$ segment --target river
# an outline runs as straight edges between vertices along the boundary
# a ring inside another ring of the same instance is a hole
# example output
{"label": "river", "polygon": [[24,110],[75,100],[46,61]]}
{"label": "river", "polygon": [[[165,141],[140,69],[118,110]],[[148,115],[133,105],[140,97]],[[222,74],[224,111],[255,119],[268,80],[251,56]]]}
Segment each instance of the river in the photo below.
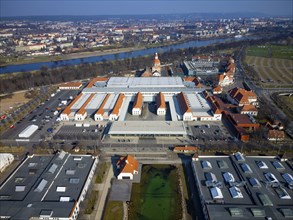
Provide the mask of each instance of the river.
{"label": "river", "polygon": [[245,40],[248,39],[259,39],[259,37],[253,36],[245,36],[241,38],[231,38],[215,39],[195,41],[190,41],[182,43],[164,46],[153,48],[142,49],[129,52],[123,52],[114,54],[110,54],[104,55],[73,59],[57,61],[42,62],[25,64],[11,65],[0,67],[0,74],[10,73],[17,72],[23,72],[36,70],[40,70],[43,66],[47,66],[49,68],[55,68],[70,65],[77,65],[83,63],[91,63],[103,61],[122,59],[129,58],[134,58],[140,56],[151,55],[157,52],[160,54],[161,53],[167,52],[171,50],[184,49],[192,47],[201,47],[224,42]]}

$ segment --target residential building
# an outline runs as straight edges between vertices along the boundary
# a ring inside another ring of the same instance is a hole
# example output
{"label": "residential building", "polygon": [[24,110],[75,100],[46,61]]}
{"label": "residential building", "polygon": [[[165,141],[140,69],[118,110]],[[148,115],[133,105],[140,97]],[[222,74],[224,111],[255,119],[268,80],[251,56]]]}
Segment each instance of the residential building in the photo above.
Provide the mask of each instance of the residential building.
{"label": "residential building", "polygon": [[213,94],[220,94],[224,91],[223,90],[222,86],[218,85],[219,86],[214,87],[212,91],[213,91]]}
{"label": "residential building", "polygon": [[254,92],[245,90],[246,89],[236,87],[228,91],[227,96],[227,100],[233,104],[240,106],[247,105],[251,105],[249,104],[256,106],[258,105],[257,98],[256,94]]}
{"label": "residential building", "polygon": [[60,84],[59,87],[60,90],[79,90],[82,86],[82,82],[67,82],[69,83]]}
{"label": "residential building", "polygon": [[119,175],[118,173],[117,179],[121,180],[124,179],[128,179],[133,180],[133,176],[136,174],[138,174],[139,168],[139,162],[133,156],[129,155],[125,156],[120,158],[116,164],[117,169],[119,170]]}
{"label": "residential building", "polygon": [[258,110],[254,105],[250,105],[250,104],[248,105],[244,105],[240,107],[237,108],[239,113],[242,114],[246,114],[254,116],[257,116],[258,112]]}
{"label": "residential building", "polygon": [[224,87],[230,85],[234,83],[234,79],[233,76],[229,75],[228,75],[225,73],[221,74],[219,74],[218,77],[218,85],[222,87]]}
{"label": "residential building", "polygon": [[271,141],[281,141],[285,139],[285,132],[280,130],[269,130],[267,135],[267,139]]}

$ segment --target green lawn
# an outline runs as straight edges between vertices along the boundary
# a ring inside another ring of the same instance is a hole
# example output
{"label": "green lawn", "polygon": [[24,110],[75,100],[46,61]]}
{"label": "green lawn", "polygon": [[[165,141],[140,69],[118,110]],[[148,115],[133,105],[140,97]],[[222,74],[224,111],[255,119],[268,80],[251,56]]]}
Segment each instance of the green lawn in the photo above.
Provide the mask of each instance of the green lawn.
{"label": "green lawn", "polygon": [[274,45],[260,45],[256,46],[251,46],[246,49],[246,52],[247,56],[253,56],[270,58],[274,58],[289,59],[293,60],[293,46]]}
{"label": "green lawn", "polygon": [[110,164],[105,162],[103,162],[103,163],[99,165],[97,171],[98,169],[95,181],[95,183],[98,183],[96,184],[102,183],[104,177],[106,173],[108,168],[109,168]]}
{"label": "green lawn", "polygon": [[108,201],[106,205],[106,207],[104,215],[103,220],[122,220],[123,218],[123,202],[117,201]]}
{"label": "green lawn", "polygon": [[85,215],[86,214],[91,214],[94,209],[95,204],[98,197],[98,191],[92,191],[90,195],[89,194],[89,198],[86,201]]}

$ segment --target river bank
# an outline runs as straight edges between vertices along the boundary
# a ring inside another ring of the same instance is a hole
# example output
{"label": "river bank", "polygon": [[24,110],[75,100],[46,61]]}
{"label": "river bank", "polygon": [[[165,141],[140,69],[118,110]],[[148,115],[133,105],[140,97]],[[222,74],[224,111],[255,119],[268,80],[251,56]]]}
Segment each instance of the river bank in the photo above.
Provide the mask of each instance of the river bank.
{"label": "river bank", "polygon": [[[41,62],[15,65],[11,65],[0,67],[0,74],[19,72],[24,72],[43,69],[41,68],[45,67],[50,68],[55,68],[67,66],[72,66],[81,64],[86,63],[92,63],[108,61],[117,60],[130,59],[138,57],[147,56],[152,55],[157,52],[160,54],[174,50],[190,48],[194,47],[195,48],[213,45],[221,43],[241,41],[243,40],[260,39],[256,36],[248,36],[241,38],[231,38],[202,40],[200,41],[196,40],[180,43],[168,45],[157,47],[146,48],[133,50],[133,48],[124,48],[124,52],[118,51],[104,51],[105,55],[90,56],[89,58],[90,53],[84,53],[82,58],[76,58],[64,60],[64,59],[57,61]],[[79,57],[79,55],[75,53],[74,57]]]}

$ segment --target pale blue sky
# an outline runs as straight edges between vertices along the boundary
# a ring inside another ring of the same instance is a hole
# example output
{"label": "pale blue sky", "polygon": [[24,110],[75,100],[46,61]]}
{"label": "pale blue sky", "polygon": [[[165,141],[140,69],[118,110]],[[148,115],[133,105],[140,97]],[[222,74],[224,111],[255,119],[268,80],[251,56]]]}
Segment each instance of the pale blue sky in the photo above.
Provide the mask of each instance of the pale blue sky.
{"label": "pale blue sky", "polygon": [[1,16],[18,16],[41,15],[117,15],[134,14],[138,15],[143,14],[157,14],[182,13],[205,12],[211,13],[215,12],[219,13],[240,12],[258,12],[278,16],[292,16],[293,6],[292,0],[230,0],[226,1],[218,0],[210,0],[200,1],[196,0],[184,1],[173,0],[175,1],[165,0],[156,1],[154,0],[138,0],[128,1],[124,0],[116,1],[111,1],[93,0],[89,1],[75,0],[76,1],[69,0],[65,1],[53,0],[48,1],[46,0],[0,0],[1,5],[0,10]]}

